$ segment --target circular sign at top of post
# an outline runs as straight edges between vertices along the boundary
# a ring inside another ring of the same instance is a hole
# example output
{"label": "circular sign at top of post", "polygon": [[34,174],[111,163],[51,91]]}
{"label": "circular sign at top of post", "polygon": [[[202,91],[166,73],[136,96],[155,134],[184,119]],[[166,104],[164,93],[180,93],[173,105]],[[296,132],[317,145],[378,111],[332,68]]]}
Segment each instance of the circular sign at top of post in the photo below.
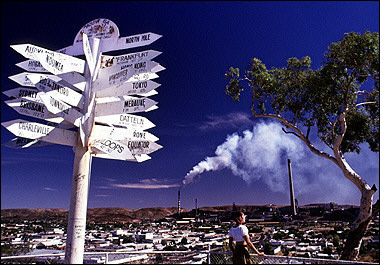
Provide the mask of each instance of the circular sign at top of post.
{"label": "circular sign at top of post", "polygon": [[83,33],[84,33],[89,37],[87,38],[109,39],[118,38],[120,34],[118,28],[115,23],[108,19],[103,18],[99,18],[92,21],[83,26],[80,30],[76,36],[74,40],[74,45],[78,42],[83,42]]}

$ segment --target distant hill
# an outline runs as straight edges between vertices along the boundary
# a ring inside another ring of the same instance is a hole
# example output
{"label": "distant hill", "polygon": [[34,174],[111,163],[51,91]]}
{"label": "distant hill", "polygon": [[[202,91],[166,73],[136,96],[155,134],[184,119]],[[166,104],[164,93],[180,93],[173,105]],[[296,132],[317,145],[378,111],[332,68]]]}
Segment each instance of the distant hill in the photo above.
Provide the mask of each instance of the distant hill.
{"label": "distant hill", "polygon": [[[166,217],[177,217],[178,207],[170,207],[166,208],[162,207],[155,207],[135,209],[130,209],[118,207],[111,207],[109,208],[95,208],[87,210],[87,221],[104,222],[113,222],[113,221],[130,223],[135,222],[139,222],[143,220],[152,221],[162,219]],[[68,210],[62,209],[1,209],[1,218],[4,220],[16,219],[27,220],[58,220],[67,221],[68,215]],[[275,208],[279,209],[283,208],[287,208],[290,206],[264,205],[236,205],[237,209],[245,212],[246,213],[254,212],[258,210],[264,210],[270,208]],[[210,206],[200,207],[198,211],[212,214],[220,214],[232,211],[232,205],[226,206]],[[338,205],[334,204],[335,208],[340,210],[345,214],[345,212],[357,207],[346,205]],[[325,206],[330,204],[311,204],[300,207],[305,209]],[[183,213],[182,217],[193,216],[189,210],[182,208],[180,213]],[[342,213],[335,213],[331,215],[326,215],[326,218],[339,219]],[[355,212],[349,212],[350,218],[358,214]]]}
{"label": "distant hill", "polygon": [[[98,222],[105,221],[134,222],[144,220],[149,220],[151,221],[160,219],[174,214],[178,211],[177,207],[171,207],[167,208],[159,207],[154,207],[150,208],[145,208],[130,210],[132,209],[120,208],[96,208],[87,210],[87,221],[94,221]],[[56,219],[67,220],[69,211],[64,209],[1,209],[1,216],[2,220],[11,219],[36,220],[41,219]],[[187,209],[182,209],[183,212],[187,212]]]}

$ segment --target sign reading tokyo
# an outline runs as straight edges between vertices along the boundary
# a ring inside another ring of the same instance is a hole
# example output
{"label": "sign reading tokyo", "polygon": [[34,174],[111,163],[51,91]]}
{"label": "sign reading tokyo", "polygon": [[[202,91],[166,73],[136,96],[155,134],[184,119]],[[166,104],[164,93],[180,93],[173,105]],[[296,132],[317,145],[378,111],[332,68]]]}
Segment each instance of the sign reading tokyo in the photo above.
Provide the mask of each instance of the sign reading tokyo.
{"label": "sign reading tokyo", "polygon": [[97,92],[96,95],[97,98],[108,97],[112,97],[128,95],[146,94],[159,87],[161,85],[160,84],[150,80],[142,80],[144,81],[139,81],[127,82],[120,85],[111,87]]}

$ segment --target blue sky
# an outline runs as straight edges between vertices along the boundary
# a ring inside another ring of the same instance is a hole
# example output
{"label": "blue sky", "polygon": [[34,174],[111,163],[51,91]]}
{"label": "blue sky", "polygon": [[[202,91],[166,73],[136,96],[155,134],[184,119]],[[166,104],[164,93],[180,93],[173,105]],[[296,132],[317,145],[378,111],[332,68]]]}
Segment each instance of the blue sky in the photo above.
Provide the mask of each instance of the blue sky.
{"label": "blue sky", "polygon": [[[163,52],[153,60],[166,68],[154,81],[161,84],[157,95],[150,97],[158,103],[158,110],[136,114],[146,117],[157,126],[147,131],[158,137],[163,148],[151,154],[152,159],[142,163],[93,158],[88,207],[123,207],[132,209],[148,207],[169,207],[177,205],[177,191],[188,172],[202,161],[220,163],[198,175],[182,189],[182,206],[192,210],[196,198],[199,206],[231,205],[234,201],[237,205],[289,204],[287,158],[292,160],[295,195],[301,205],[320,202],[335,202],[341,204],[359,204],[360,194],[356,187],[346,179],[333,163],[314,155],[295,138],[281,133],[279,125],[268,120],[253,119],[250,114],[250,91],[244,91],[238,104],[225,94],[226,81],[223,76],[230,66],[244,68],[254,56],[260,59],[269,67],[283,67],[289,57],[311,56],[313,68],[318,68],[329,45],[340,40],[346,32],[379,32],[379,3],[375,1],[302,2],[230,1],[217,2],[103,1],[1,1],[1,91],[18,87],[7,77],[24,71],[14,65],[26,59],[9,47],[10,45],[28,43],[53,50],[69,46],[82,26],[96,18],[108,18],[118,26],[121,37],[150,32],[164,36],[149,46],[114,52],[120,54],[151,49]],[[1,208],[69,208],[74,154],[73,149],[67,146],[51,145],[18,149],[1,146]],[[379,154],[370,152],[364,144],[361,155],[347,154],[346,158],[353,168],[371,185],[379,186]],[[32,118],[18,114],[3,102],[9,98],[1,93],[1,121]],[[3,127],[1,127],[1,144],[16,137]],[[324,148],[314,137],[316,147]],[[228,154],[233,162],[222,160]]]}

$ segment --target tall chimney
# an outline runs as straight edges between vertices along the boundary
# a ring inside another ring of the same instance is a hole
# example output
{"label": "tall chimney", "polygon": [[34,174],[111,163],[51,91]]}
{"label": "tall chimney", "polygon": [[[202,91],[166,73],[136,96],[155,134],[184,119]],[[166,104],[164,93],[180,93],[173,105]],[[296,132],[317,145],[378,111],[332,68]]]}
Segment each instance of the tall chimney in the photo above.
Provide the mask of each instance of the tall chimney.
{"label": "tall chimney", "polygon": [[195,199],[195,216],[198,216],[198,212],[197,199]]}
{"label": "tall chimney", "polygon": [[180,216],[181,211],[180,200],[180,190],[178,190],[178,215]]}
{"label": "tall chimney", "polygon": [[290,193],[291,211],[293,216],[297,215],[295,202],[294,195],[293,183],[292,176],[292,172],[290,159],[288,159],[288,165],[289,177]]}

